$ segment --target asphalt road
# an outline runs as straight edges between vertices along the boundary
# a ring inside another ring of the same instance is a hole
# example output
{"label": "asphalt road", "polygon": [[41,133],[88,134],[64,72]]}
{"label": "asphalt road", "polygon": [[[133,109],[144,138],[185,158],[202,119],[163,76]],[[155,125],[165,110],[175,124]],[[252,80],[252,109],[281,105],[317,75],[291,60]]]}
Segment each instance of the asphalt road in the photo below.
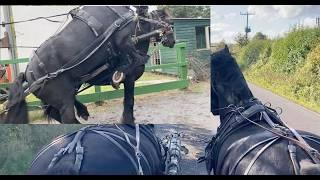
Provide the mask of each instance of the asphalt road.
{"label": "asphalt road", "polygon": [[280,116],[283,121],[284,121],[290,126],[294,128],[299,130],[303,130],[307,131],[320,135],[320,114],[312,111],[304,107],[284,98],[273,93],[269,91],[259,87],[252,84],[249,84],[250,89],[251,89],[254,96],[264,103],[269,102],[271,103],[272,107],[281,107],[283,111],[283,112]]}

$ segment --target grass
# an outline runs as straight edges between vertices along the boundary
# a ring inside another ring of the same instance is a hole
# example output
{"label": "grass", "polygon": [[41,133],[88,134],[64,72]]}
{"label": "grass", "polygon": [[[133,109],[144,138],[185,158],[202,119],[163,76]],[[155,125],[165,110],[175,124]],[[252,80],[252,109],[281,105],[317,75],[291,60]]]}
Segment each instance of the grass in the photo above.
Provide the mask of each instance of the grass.
{"label": "grass", "polygon": [[16,125],[2,125],[0,128],[0,175],[22,175],[26,173],[37,153],[43,146],[51,142],[55,138],[63,134],[69,133],[79,129],[86,125]]}

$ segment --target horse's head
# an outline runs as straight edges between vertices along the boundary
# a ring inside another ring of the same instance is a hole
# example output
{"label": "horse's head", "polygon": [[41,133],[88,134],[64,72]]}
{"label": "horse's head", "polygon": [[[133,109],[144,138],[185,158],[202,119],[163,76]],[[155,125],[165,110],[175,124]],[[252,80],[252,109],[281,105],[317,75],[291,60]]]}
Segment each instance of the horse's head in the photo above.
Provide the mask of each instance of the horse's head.
{"label": "horse's head", "polygon": [[242,105],[252,98],[253,96],[240,69],[236,61],[231,55],[227,46],[225,46],[224,49],[214,53],[211,56],[211,112],[215,115],[222,115],[224,108],[230,105]]}
{"label": "horse's head", "polygon": [[158,21],[159,21],[159,23],[155,25],[154,29],[161,29],[161,33],[157,36],[156,35],[156,40],[157,42],[161,42],[164,46],[168,47],[173,48],[175,44],[175,39],[173,30],[172,26],[172,22],[171,18],[172,18],[168,10],[167,9],[164,9],[160,10],[155,10],[150,13],[152,19]]}

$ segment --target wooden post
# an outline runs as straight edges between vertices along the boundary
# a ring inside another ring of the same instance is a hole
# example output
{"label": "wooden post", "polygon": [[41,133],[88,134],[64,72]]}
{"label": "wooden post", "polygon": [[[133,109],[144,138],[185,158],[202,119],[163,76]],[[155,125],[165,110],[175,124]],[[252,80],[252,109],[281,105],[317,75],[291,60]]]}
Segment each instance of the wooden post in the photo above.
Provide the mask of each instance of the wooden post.
{"label": "wooden post", "polygon": [[[7,24],[9,25],[5,25],[6,31],[8,32],[9,42],[9,46],[8,50],[9,50],[10,59],[17,59],[18,57],[16,45],[16,38],[15,33],[14,24]],[[11,6],[3,6],[4,19],[6,23],[10,22],[14,22],[13,17],[13,15]],[[11,75],[13,77],[8,80],[12,81],[18,75],[19,71],[19,66],[15,64],[13,65],[9,65],[12,67],[12,71]]]}
{"label": "wooden post", "polygon": [[187,69],[188,67],[187,68],[186,52],[185,54],[186,43],[180,43],[176,45],[177,61],[180,65],[178,69],[178,75],[180,80],[187,80]]}
{"label": "wooden post", "polygon": [[[101,91],[101,86],[94,86],[95,88],[95,93],[100,93]],[[94,103],[98,106],[102,106],[103,104],[103,102],[101,101],[97,101]]]}

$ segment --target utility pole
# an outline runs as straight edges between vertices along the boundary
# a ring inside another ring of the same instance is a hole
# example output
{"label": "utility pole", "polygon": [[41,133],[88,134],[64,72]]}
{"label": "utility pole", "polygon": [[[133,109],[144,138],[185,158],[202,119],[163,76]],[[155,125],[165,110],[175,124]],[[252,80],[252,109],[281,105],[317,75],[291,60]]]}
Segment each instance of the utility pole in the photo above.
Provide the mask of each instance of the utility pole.
{"label": "utility pole", "polygon": [[320,28],[320,18],[318,17],[317,16],[316,21],[317,28]]}
{"label": "utility pole", "polygon": [[245,15],[246,17],[246,22],[245,33],[245,37],[247,41],[248,39],[248,33],[251,32],[251,29],[248,24],[249,22],[248,18],[250,14],[251,15],[255,15],[252,13],[247,13],[249,12],[243,13],[240,12],[240,15]]}
{"label": "utility pole", "polygon": [[[18,57],[16,45],[16,40],[14,24],[9,24],[5,25],[6,32],[8,33],[9,43],[9,48],[8,46],[10,60],[11,59],[17,59]],[[4,20],[4,22],[8,23],[9,22],[14,22],[13,18],[12,7],[10,6],[3,6]],[[12,67],[12,69],[11,78],[12,76],[11,80],[15,79],[19,72],[19,68],[18,65],[14,64],[10,66]]]}

